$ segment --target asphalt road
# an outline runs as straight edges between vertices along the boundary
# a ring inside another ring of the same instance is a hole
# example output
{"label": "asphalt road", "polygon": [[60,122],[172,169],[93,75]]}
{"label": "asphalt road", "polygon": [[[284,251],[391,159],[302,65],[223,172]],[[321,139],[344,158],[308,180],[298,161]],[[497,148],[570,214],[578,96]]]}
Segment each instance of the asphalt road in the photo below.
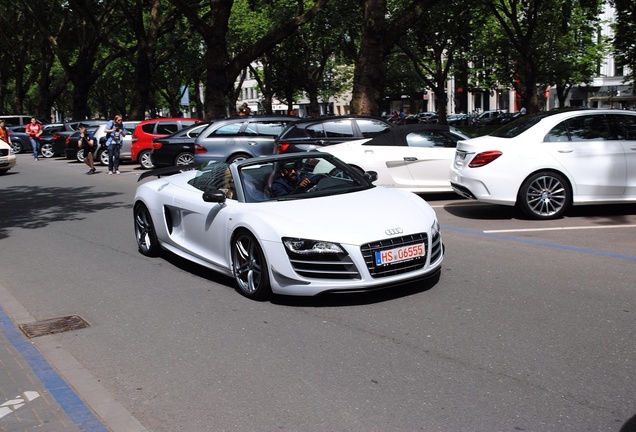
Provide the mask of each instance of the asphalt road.
{"label": "asphalt road", "polygon": [[264,303],[251,301],[234,292],[233,281],[172,256],[150,259],[137,253],[132,220],[132,199],[140,171],[136,165],[123,165],[121,176],[85,175],[86,166],[60,159],[33,161],[29,155],[18,155],[18,166],[0,179],[0,281],[36,320],[78,314],[92,326],[56,335],[59,348],[71,354],[118,401],[150,431],[619,431],[636,413],[636,205],[577,208],[562,220],[542,222],[522,220],[512,209],[463,200],[451,194],[429,198],[441,221],[447,255],[439,282],[374,294],[330,296],[310,299],[279,297]]}

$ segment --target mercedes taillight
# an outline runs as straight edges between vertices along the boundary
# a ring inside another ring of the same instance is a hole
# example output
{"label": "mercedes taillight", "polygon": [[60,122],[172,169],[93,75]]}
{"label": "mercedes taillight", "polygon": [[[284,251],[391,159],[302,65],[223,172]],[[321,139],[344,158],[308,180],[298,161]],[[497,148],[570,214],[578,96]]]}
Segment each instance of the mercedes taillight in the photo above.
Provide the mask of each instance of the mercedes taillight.
{"label": "mercedes taillight", "polygon": [[472,168],[481,167],[486,165],[492,162],[498,158],[502,155],[502,151],[487,151],[478,154],[474,157],[468,165],[468,167]]}

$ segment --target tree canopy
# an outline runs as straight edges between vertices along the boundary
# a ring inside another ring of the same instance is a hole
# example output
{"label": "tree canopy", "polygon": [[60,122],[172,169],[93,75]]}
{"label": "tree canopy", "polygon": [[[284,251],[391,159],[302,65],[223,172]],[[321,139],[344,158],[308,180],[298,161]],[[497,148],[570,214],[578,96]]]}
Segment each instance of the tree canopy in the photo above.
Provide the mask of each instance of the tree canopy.
{"label": "tree canopy", "polygon": [[[1,0],[3,26],[0,69],[0,111],[49,117],[53,111],[65,118],[107,117],[119,112],[127,118],[139,119],[166,111],[177,116],[185,87],[193,91],[191,102],[200,117],[209,119],[232,115],[239,95],[237,84],[249,69],[257,78],[265,112],[274,97],[290,105],[302,95],[309,98],[311,115],[320,115],[319,101],[350,91],[352,113],[380,115],[384,96],[397,88],[396,73],[406,78],[400,90],[414,92],[432,89],[440,102],[446,97],[445,82],[450,77],[460,77],[466,88],[487,90],[513,88],[521,94],[529,111],[539,109],[539,99],[545,86],[557,85],[559,97],[566,97],[568,89],[593,77],[606,47],[598,38],[599,16],[602,0],[449,0],[207,0],[53,0]],[[634,6],[632,1],[612,0],[617,9],[615,55],[622,65],[636,67]],[[197,95],[202,88],[203,102]]]}

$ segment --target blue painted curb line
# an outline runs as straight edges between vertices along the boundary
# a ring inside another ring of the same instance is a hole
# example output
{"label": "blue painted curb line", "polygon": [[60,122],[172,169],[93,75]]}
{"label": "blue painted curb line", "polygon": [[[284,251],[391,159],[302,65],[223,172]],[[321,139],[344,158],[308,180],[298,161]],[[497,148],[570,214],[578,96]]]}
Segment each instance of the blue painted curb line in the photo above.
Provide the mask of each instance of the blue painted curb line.
{"label": "blue painted curb line", "polygon": [[94,432],[110,432],[63,379],[50,365],[38,350],[14,324],[0,306],[0,329],[6,338],[25,360],[35,374],[73,422],[81,431]]}

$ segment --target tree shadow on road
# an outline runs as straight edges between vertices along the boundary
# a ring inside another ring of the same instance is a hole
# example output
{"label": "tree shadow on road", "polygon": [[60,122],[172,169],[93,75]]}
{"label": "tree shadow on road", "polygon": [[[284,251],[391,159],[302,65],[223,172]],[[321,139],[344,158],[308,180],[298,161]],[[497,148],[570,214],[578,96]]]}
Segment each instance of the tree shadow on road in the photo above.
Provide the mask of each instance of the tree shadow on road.
{"label": "tree shadow on road", "polygon": [[0,189],[0,239],[8,238],[11,228],[34,229],[44,228],[54,221],[65,220],[82,220],[90,214],[107,209],[130,207],[130,203],[120,202],[110,202],[105,199],[124,194],[120,192],[94,192],[91,187],[82,186],[65,188],[53,187],[12,187]]}

